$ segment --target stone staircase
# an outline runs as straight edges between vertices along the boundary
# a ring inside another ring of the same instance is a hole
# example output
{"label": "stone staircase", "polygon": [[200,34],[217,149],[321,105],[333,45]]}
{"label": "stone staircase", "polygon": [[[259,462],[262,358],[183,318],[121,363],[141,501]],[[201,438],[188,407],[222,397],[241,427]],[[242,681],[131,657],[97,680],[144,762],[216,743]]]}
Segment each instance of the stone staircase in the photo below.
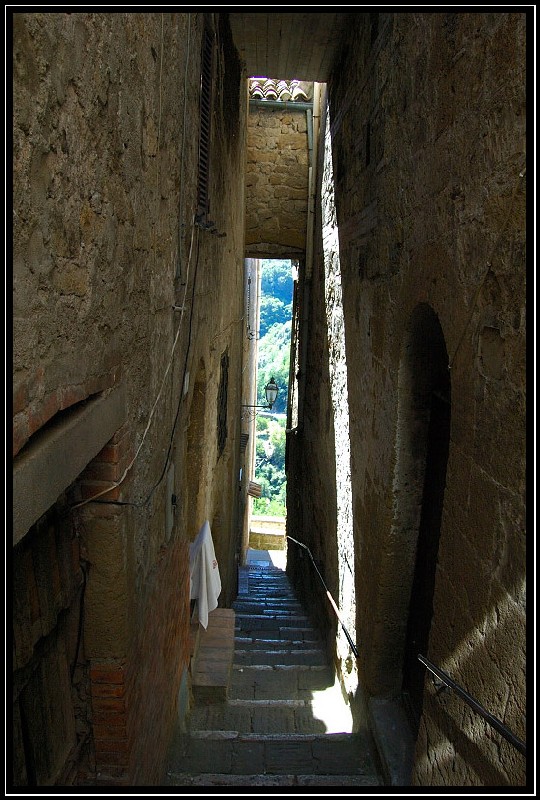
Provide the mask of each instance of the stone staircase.
{"label": "stone staircase", "polygon": [[233,606],[236,617],[234,658],[226,700],[199,702],[191,709],[187,732],[177,746],[166,773],[169,786],[242,786],[361,787],[383,785],[376,768],[367,734],[351,732],[350,716],[327,660],[321,641],[292,592],[285,572],[272,566],[253,564],[240,570],[239,593]]}

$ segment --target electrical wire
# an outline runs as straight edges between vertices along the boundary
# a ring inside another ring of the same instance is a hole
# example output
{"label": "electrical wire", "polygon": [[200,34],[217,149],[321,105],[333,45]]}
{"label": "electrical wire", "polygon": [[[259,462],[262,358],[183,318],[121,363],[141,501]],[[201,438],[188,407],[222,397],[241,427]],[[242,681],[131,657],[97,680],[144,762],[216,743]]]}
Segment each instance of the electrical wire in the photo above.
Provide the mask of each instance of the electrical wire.
{"label": "electrical wire", "polygon": [[84,603],[85,595],[88,579],[86,566],[81,559],[80,564],[83,577],[81,592],[77,633],[77,638],[74,661],[72,665],[70,675],[71,683],[73,686],[76,668],[79,661],[82,639],[84,619]]}
{"label": "electrical wire", "polygon": [[[177,332],[174,341],[169,360],[157,395],[151,410],[144,433],[135,454],[119,480],[114,482],[109,486],[92,496],[72,506],[72,510],[83,506],[108,493],[122,484],[137,459],[148,434],[156,409],[164,388],[166,379],[172,363],[174,354],[182,328],[182,322],[185,311],[185,303],[188,285],[189,270],[192,252],[194,233],[197,227],[193,223],[189,255],[188,258],[188,266],[183,301],[181,309],[181,316]],[[186,359],[189,351],[189,347],[191,339],[191,330],[195,290],[196,276],[195,272],[193,283],[192,296],[192,300],[190,312],[190,324],[188,346],[186,354]],[[197,233],[197,263],[196,267],[198,267],[199,254],[199,239]],[[128,504],[138,507],[145,506],[146,502],[141,504],[133,503]],[[117,504],[117,501],[106,501],[109,503]],[[186,368],[184,366],[184,378]],[[176,418],[174,425],[176,427]]]}
{"label": "electrical wire", "polygon": [[[146,438],[170,368],[180,333],[182,329],[182,322],[185,311],[185,302],[188,288],[191,259],[193,248],[193,240],[196,223],[196,218],[192,223],[191,237],[184,286],[184,294],[181,309],[181,315],[177,333],[173,345],[170,358],[157,396],[150,413],[147,424],[140,443],[133,458],[118,481],[92,496],[72,506],[72,510],[95,501],[100,497],[121,485],[138,457]],[[180,192],[179,235],[181,239],[181,195],[183,183],[182,179],[184,166],[185,143],[186,133],[187,95],[188,70],[190,51],[191,29],[191,15],[188,15],[187,45],[184,78],[183,134],[182,139],[180,174]],[[179,404],[176,415],[164,470],[158,482],[152,489],[146,500],[142,503],[138,503],[122,501],[100,501],[104,504],[125,505],[136,507],[143,507],[149,500],[162,479],[167,467],[168,459],[172,446],[172,439],[177,422],[180,404]],[[161,126],[161,89],[163,58],[163,13],[161,19],[161,42],[159,92],[158,143]],[[193,310],[194,290],[193,286],[190,316],[190,324],[188,346],[184,368],[184,380],[186,371],[187,357],[191,340],[191,330]],[[198,265],[199,243],[197,243],[197,267]],[[180,245],[178,250],[180,254]]]}
{"label": "electrical wire", "polygon": [[[184,386],[192,340],[194,302],[198,268],[199,264],[199,258],[200,244],[199,235],[197,235],[197,251],[193,281],[188,332],[188,339],[183,369],[181,386]],[[177,406],[175,417],[169,440],[169,444],[165,461],[162,472],[158,480],[154,485],[143,504],[147,505],[156,490],[165,476],[169,463],[170,455],[172,448],[182,402],[182,392],[180,392],[179,400]],[[185,306],[185,294],[184,296],[184,308]]]}

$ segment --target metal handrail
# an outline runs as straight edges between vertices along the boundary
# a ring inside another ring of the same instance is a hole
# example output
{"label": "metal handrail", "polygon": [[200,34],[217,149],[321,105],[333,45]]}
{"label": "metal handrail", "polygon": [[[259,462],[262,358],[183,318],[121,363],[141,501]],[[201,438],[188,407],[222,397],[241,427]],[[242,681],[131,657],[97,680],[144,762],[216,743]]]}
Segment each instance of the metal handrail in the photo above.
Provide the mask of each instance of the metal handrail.
{"label": "metal handrail", "polygon": [[[419,653],[418,660],[447,686],[455,691],[473,710],[481,716],[511,744],[523,755],[526,756],[526,744],[516,736],[497,718],[489,712],[465,690],[448,675]],[[286,538],[303,548],[307,551],[332,607],[355,656],[358,657],[358,651],[340,615],[339,610],[317,566],[310,549],[303,543],[286,534]]]}
{"label": "metal handrail", "polygon": [[312,555],[310,549],[305,544],[300,542],[287,534],[285,538],[289,539],[307,551],[311,559],[313,565],[325,589],[328,598],[333,608],[337,618],[355,656],[358,657],[358,651],[342,619],[338,608],[328,588],[325,583]]}
{"label": "metal handrail", "polygon": [[447,686],[452,689],[475,711],[481,716],[511,744],[523,755],[526,756],[526,744],[512,733],[501,721],[489,712],[465,690],[455,682],[452,678],[422,655],[418,654],[418,660],[429,670]]}

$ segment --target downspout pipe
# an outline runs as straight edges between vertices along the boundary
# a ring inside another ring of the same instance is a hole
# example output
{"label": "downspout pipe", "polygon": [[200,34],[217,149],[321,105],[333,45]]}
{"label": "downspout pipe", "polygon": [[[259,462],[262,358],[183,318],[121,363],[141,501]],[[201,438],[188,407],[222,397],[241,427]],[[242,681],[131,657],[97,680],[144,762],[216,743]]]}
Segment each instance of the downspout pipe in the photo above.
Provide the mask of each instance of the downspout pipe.
{"label": "downspout pipe", "polygon": [[308,336],[308,328],[310,309],[310,293],[313,262],[313,250],[314,228],[316,181],[317,171],[317,147],[319,132],[320,108],[321,84],[314,83],[314,99],[312,108],[306,110],[308,135],[309,160],[307,228],[306,233],[306,254],[304,278],[302,288],[302,311],[300,373],[298,407],[298,427],[303,428],[304,407],[306,383],[306,371]]}
{"label": "downspout pipe", "polygon": [[318,158],[317,149],[319,137],[320,117],[321,87],[320,83],[314,83],[314,96],[312,108],[307,111],[308,125],[309,168],[310,166],[308,189],[308,210],[307,229],[306,252],[306,279],[310,281],[311,277],[313,260],[313,241],[316,187],[317,177],[317,160]]}
{"label": "downspout pipe", "polygon": [[313,112],[311,108],[306,110],[308,142],[308,199],[307,216],[306,239],[306,277],[308,280],[311,276],[313,253],[314,192],[314,178],[315,170],[313,140]]}

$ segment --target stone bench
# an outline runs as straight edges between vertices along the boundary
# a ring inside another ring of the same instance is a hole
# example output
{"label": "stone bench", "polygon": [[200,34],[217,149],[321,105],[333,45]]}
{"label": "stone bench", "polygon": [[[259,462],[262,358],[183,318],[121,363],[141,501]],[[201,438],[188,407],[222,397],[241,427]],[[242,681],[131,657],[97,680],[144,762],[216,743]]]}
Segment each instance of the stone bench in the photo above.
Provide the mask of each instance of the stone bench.
{"label": "stone bench", "polygon": [[195,704],[206,704],[226,701],[234,657],[235,641],[235,613],[233,609],[223,609],[217,608],[209,614],[207,630],[197,624],[198,631],[192,630],[192,647],[193,651],[191,675],[191,684],[192,696]]}

